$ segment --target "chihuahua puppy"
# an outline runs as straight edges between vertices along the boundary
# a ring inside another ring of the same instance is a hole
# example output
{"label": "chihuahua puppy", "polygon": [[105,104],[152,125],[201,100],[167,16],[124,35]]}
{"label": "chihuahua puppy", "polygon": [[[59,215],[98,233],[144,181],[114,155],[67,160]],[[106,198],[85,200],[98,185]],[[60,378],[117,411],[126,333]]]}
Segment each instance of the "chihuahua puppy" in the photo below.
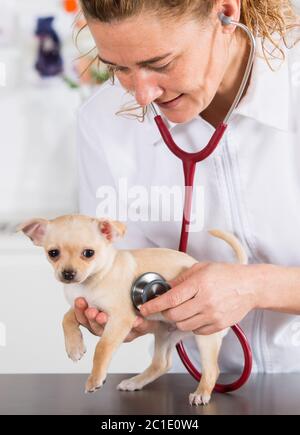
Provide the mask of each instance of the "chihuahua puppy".
{"label": "chihuahua puppy", "polygon": [[[125,234],[126,228],[124,224],[106,219],[100,219],[79,215],[67,215],[52,220],[40,219],[33,219],[22,224],[16,230],[24,232],[36,246],[43,247],[47,257],[54,269],[56,278],[64,284],[64,291],[71,308],[64,316],[63,325],[66,351],[70,359],[75,362],[80,360],[86,351],[80,327],[74,313],[74,300],[79,297],[85,298],[89,306],[105,312],[109,317],[102,336],[95,349],[92,372],[87,381],[85,391],[91,393],[101,388],[105,381],[109,365],[113,354],[122,343],[133,327],[138,312],[135,309],[131,300],[131,288],[134,281],[143,274],[149,272],[157,272],[169,281],[197,263],[195,259],[184,253],[168,249],[117,250],[114,246],[114,242]],[[172,352],[175,345],[181,340],[192,333],[181,332],[164,317],[160,314],[147,317],[159,321],[154,332],[155,340],[155,348],[152,363],[143,373],[120,383],[117,388],[122,391],[132,391],[139,390],[167,372],[172,367]],[[219,374],[218,357],[222,341],[228,330],[208,336],[194,335],[199,350],[202,370],[202,378],[195,392],[189,395],[190,405],[208,404]],[[247,265],[247,257],[239,241],[231,234],[215,230],[210,232],[214,236],[224,240],[234,249],[239,263]]]}

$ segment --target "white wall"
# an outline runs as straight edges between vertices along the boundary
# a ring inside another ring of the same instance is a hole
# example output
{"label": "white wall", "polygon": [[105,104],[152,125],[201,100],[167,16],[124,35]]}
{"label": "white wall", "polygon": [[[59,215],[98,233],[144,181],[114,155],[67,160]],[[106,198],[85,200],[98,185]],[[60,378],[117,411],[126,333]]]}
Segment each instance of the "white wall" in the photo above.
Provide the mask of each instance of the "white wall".
{"label": "white wall", "polygon": [[[30,217],[37,216],[51,218],[61,214],[77,212],[77,183],[75,145],[75,114],[81,100],[78,91],[69,89],[59,80],[50,80],[46,84],[38,81],[32,69],[36,46],[32,37],[37,16],[53,14],[59,11],[60,0],[16,0],[17,12],[16,31],[13,35],[13,43],[8,46],[0,46],[0,62],[5,61],[9,73],[7,86],[0,89],[0,228],[0,373],[90,372],[95,339],[90,333],[85,334],[88,345],[88,354],[75,366],[65,355],[61,322],[67,307],[62,291],[62,285],[54,279],[52,269],[39,248],[34,247],[28,239],[21,235],[12,234],[11,229],[18,223]],[[135,372],[143,370],[149,362],[149,336],[123,346],[114,357],[110,368],[111,372]],[[68,38],[68,24],[64,29],[63,38]],[[11,6],[15,0],[8,0]]]}

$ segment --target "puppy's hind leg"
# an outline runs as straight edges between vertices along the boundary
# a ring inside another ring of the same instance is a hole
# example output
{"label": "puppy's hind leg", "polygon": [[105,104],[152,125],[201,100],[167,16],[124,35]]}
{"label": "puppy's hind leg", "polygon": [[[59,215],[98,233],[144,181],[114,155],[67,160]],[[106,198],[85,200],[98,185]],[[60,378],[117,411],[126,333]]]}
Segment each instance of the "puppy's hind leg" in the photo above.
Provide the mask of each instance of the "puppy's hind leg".
{"label": "puppy's hind leg", "polygon": [[65,344],[66,351],[70,359],[75,362],[79,361],[83,356],[86,352],[86,349],[83,340],[82,334],[80,330],[79,324],[76,318],[74,310],[70,309],[65,315],[63,321],[63,328],[64,332]]}
{"label": "puppy's hind leg", "polygon": [[169,325],[160,321],[154,333],[155,337],[155,345],[153,359],[149,367],[142,373],[129,379],[123,381],[118,385],[117,389],[123,391],[134,391],[141,390],[143,387],[157,379],[168,371],[172,365],[172,353],[173,347],[172,332],[169,331]]}
{"label": "puppy's hind leg", "polygon": [[196,342],[199,350],[202,370],[202,377],[200,382],[196,391],[189,396],[190,405],[207,405],[210,401],[212,392],[215,386],[220,373],[218,363],[218,359],[223,337],[224,337],[224,332],[223,332],[205,336],[195,335]]}

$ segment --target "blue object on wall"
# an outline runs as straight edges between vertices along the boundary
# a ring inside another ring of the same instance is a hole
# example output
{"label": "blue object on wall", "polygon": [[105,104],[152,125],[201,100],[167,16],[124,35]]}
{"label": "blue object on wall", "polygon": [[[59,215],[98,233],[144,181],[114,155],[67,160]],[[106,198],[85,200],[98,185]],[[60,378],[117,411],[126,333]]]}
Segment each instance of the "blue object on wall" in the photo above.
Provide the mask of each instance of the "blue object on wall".
{"label": "blue object on wall", "polygon": [[38,56],[35,66],[36,69],[42,77],[50,77],[58,75],[62,73],[63,69],[63,62],[61,54],[61,43],[59,38],[56,32],[53,28],[52,25],[54,17],[41,17],[43,18],[38,18],[36,31],[34,32],[39,39],[39,43]]}

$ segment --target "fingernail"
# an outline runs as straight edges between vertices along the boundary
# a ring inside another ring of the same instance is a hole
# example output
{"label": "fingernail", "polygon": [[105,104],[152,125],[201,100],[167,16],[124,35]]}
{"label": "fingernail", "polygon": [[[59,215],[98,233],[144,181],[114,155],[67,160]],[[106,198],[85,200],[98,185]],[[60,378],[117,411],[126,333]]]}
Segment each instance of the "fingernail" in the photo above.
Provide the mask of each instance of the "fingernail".
{"label": "fingernail", "polygon": [[75,303],[76,307],[80,309],[84,308],[85,307],[85,303],[81,300],[77,300]]}

